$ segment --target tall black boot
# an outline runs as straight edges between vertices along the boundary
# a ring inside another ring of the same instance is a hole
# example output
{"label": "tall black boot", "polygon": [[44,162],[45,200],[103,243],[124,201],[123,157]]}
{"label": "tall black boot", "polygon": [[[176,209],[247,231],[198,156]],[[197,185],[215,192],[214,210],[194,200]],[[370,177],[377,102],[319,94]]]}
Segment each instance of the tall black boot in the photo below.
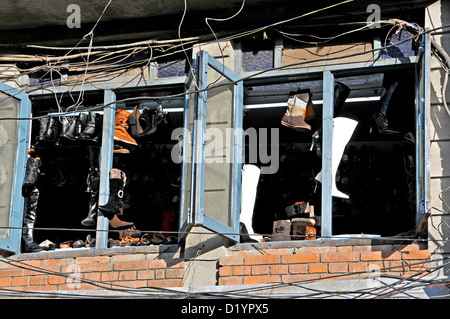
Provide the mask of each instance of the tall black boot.
{"label": "tall black boot", "polygon": [[34,188],[30,193],[28,197],[26,197],[26,210],[24,216],[22,234],[22,238],[24,243],[24,247],[26,252],[38,252],[42,250],[42,247],[35,243],[33,237],[34,227],[36,219],[36,213],[38,202],[39,196],[39,192],[37,188]]}
{"label": "tall black boot", "polygon": [[94,217],[96,216],[98,208],[98,202],[99,186],[100,176],[98,168],[91,168],[87,180],[87,188],[86,192],[90,193],[89,200],[88,216],[80,223],[84,226],[94,226],[95,222]]}
{"label": "tall black boot", "polygon": [[389,104],[395,90],[398,85],[398,82],[394,82],[385,93],[382,95],[379,106],[378,106],[373,115],[372,118],[374,125],[371,129],[371,132],[374,128],[378,133],[391,134],[398,134],[399,131],[388,127],[387,112]]}
{"label": "tall black boot", "polygon": [[118,169],[113,168],[110,172],[109,177],[109,188],[110,190],[108,202],[104,205],[99,206],[100,211],[106,218],[112,219],[115,214],[120,214],[120,209],[124,207],[123,197],[124,193],[124,189],[126,182],[126,176],[124,172]]}
{"label": "tall black boot", "polygon": [[41,162],[39,158],[28,157],[27,162],[26,170],[24,180],[22,186],[22,196],[27,198],[36,187],[37,180],[39,167],[41,166]]}

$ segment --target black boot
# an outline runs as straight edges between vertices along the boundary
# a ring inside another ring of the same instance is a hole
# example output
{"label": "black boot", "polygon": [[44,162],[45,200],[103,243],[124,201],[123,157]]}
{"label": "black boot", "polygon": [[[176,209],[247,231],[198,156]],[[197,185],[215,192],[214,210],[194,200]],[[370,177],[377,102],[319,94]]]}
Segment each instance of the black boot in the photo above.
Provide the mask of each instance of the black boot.
{"label": "black boot", "polygon": [[109,186],[110,192],[108,202],[104,205],[99,206],[100,211],[106,218],[112,219],[115,214],[120,214],[120,210],[124,205],[123,199],[125,183],[126,183],[126,176],[124,172],[118,169],[113,168],[110,172]]}
{"label": "black boot", "polygon": [[99,116],[94,113],[89,113],[84,130],[76,137],[78,141],[79,140],[86,142],[91,142],[95,144],[99,143],[99,136],[101,131],[100,126]]}
{"label": "black boot", "polygon": [[57,140],[56,145],[63,145],[65,141],[74,141],[76,140],[75,135],[75,128],[77,123],[77,119],[78,118],[74,117],[70,120],[66,119],[68,118],[63,118],[63,123],[62,132],[59,137],[58,142]]}
{"label": "black boot", "polygon": [[161,106],[160,106],[156,109],[152,109],[144,108],[142,113],[139,117],[139,123],[143,129],[142,133],[138,134],[138,138],[143,137],[153,134],[155,131],[156,133],[157,125],[160,123],[164,120],[165,120],[166,113],[163,111]]}
{"label": "black boot", "polygon": [[398,82],[394,82],[389,88],[382,96],[379,105],[375,111],[372,117],[374,124],[370,131],[373,131],[373,127],[378,133],[391,134],[398,134],[399,131],[388,127],[387,112],[388,107],[391,99],[395,90],[398,85]]}
{"label": "black boot", "polygon": [[75,137],[77,137],[83,132],[88,121],[88,115],[84,113],[80,113],[78,117],[78,119],[75,126],[75,134],[74,132]]}
{"label": "black boot", "polygon": [[26,210],[24,216],[22,234],[22,238],[24,243],[24,247],[26,252],[38,252],[42,250],[42,248],[34,242],[33,236],[33,232],[34,226],[36,219],[36,213],[38,202],[39,196],[39,192],[37,188],[34,188],[26,199]]}
{"label": "black boot", "polygon": [[350,92],[351,91],[349,87],[342,83],[336,81],[334,85],[334,117],[338,116],[338,115]]}
{"label": "black boot", "polygon": [[41,119],[40,120],[40,130],[39,134],[36,138],[36,144],[40,145],[42,143],[56,142],[58,132],[57,119],[54,117],[46,117]]}
{"label": "black boot", "polygon": [[243,243],[257,243],[258,241],[251,238],[250,237],[248,233],[248,231],[244,223],[240,222],[240,242]]}
{"label": "black boot", "polygon": [[39,118],[39,132],[35,139],[37,145],[46,138],[45,137],[49,121],[49,117]]}
{"label": "black boot", "polygon": [[99,186],[100,176],[98,168],[90,168],[90,172],[88,176],[87,181],[88,186],[86,191],[90,194],[88,213],[87,217],[80,223],[84,226],[94,226],[95,222],[94,217],[96,216],[98,208],[98,200]]}
{"label": "black boot", "polygon": [[40,159],[31,157],[30,156],[27,160],[27,164],[26,169],[24,180],[22,186],[22,196],[24,197],[28,197],[36,186],[38,174],[39,166],[40,168],[41,163]]}

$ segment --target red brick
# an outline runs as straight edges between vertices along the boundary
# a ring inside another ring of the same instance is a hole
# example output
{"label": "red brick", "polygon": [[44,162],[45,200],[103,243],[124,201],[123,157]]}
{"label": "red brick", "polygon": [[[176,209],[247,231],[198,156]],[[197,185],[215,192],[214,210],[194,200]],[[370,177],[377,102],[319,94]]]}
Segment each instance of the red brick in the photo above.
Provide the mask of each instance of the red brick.
{"label": "red brick", "polygon": [[219,260],[219,265],[224,266],[243,265],[244,263],[244,256],[228,256],[224,257],[221,257]]}
{"label": "red brick", "polygon": [[183,285],[183,280],[181,279],[166,279],[162,280],[148,280],[147,285],[149,287],[182,287]]}
{"label": "red brick", "polygon": [[27,287],[23,287],[23,291],[54,291],[58,288],[57,287],[48,285],[44,285],[42,286],[37,286]]}
{"label": "red brick", "polygon": [[93,257],[80,257],[76,258],[76,264],[81,264],[98,263],[106,263],[110,262],[109,256],[95,256]]}
{"label": "red brick", "polygon": [[275,283],[279,283],[281,280],[280,276],[248,276],[244,277],[244,284],[260,284]]}
{"label": "red brick", "polygon": [[0,278],[6,277],[10,278],[8,277],[18,276],[22,276],[24,273],[23,269],[13,268],[14,269],[10,269],[0,270]]}
{"label": "red brick", "polygon": [[270,268],[270,274],[274,275],[281,274],[288,274],[288,265],[271,265]]}
{"label": "red brick", "polygon": [[425,259],[425,260],[430,258],[430,252],[427,250],[418,250],[416,251],[410,251],[402,252],[402,258],[405,260],[416,260]]}
{"label": "red brick", "polygon": [[348,272],[348,264],[346,263],[330,263],[329,266],[329,272],[332,273],[344,273]]}
{"label": "red brick", "polygon": [[390,264],[390,271],[397,272],[402,272],[409,271],[409,267],[407,262],[401,261],[392,261]]}
{"label": "red brick", "polygon": [[109,271],[113,270],[113,264],[111,263],[101,263],[95,262],[97,263],[76,264],[65,265],[61,266],[61,271],[64,272],[68,271],[73,272],[74,267],[78,267],[77,269],[81,272],[100,272]]}
{"label": "red brick", "polygon": [[255,256],[249,256],[245,258],[244,263],[246,265],[259,265],[276,264],[280,262],[280,256],[278,255],[259,255]]}
{"label": "red brick", "polygon": [[31,276],[30,279],[30,285],[34,286],[41,285],[46,285],[48,281],[48,276],[46,275],[41,275],[37,276]]}
{"label": "red brick", "polygon": [[367,270],[367,264],[365,263],[350,263],[348,264],[349,270],[349,272],[355,272],[357,273],[362,272],[366,272]]}
{"label": "red brick", "polygon": [[11,284],[11,279],[8,277],[4,277],[6,278],[0,278],[0,287],[9,287]]}
{"label": "red brick", "polygon": [[267,265],[263,265],[261,266],[253,266],[251,269],[251,274],[254,275],[268,275],[269,273],[269,266]]}
{"label": "red brick", "polygon": [[319,256],[315,254],[311,253],[304,253],[300,254],[282,255],[282,262],[283,264],[302,263],[311,263],[318,262],[319,260]]}
{"label": "red brick", "polygon": [[250,275],[251,273],[251,267],[249,266],[237,266],[233,267],[233,275],[236,276]]}
{"label": "red brick", "polygon": [[123,271],[119,273],[119,280],[136,280],[137,276],[137,272],[135,271]]}
{"label": "red brick", "polygon": [[13,277],[11,281],[11,286],[27,286],[29,282],[29,278],[28,276],[25,276],[21,277]]}
{"label": "red brick", "polygon": [[166,269],[166,278],[168,279],[183,278],[184,274],[184,269]]}
{"label": "red brick", "polygon": [[117,281],[119,278],[119,273],[114,271],[110,272],[102,272],[101,275],[101,281]]}
{"label": "red brick", "polygon": [[165,269],[156,269],[155,272],[155,279],[164,279],[165,277]]}
{"label": "red brick", "polygon": [[361,252],[361,261],[366,261],[385,260],[400,260],[401,257],[400,252],[396,251],[372,251],[370,252]]}
{"label": "red brick", "polygon": [[242,285],[242,278],[244,277],[223,277],[219,278],[219,285]]}
{"label": "red brick", "polygon": [[142,280],[155,279],[155,271],[153,270],[140,270],[138,271],[137,272],[137,279]]}
{"label": "red brick", "polygon": [[232,272],[233,268],[231,267],[220,267],[219,270],[219,276],[231,276],[232,274]]}
{"label": "red brick", "polygon": [[324,262],[342,262],[359,261],[359,252],[345,252],[347,253],[342,252],[338,252],[334,253],[335,252],[331,253],[327,253],[321,254],[321,261]]}
{"label": "red brick", "polygon": [[296,282],[307,281],[312,280],[319,279],[319,275],[313,274],[299,274],[295,275],[282,275],[281,278],[281,282],[284,283],[291,283]]}
{"label": "red brick", "polygon": [[159,259],[161,260],[152,260],[148,261],[148,268],[151,269],[163,269],[167,268],[167,264],[165,260]]}
{"label": "red brick", "polygon": [[324,273],[328,272],[328,264],[324,263],[317,263],[313,264],[310,264],[309,267],[309,273]]}
{"label": "red brick", "polygon": [[114,263],[114,265],[113,269],[116,270],[138,270],[147,269],[149,262],[145,261],[125,261],[121,262],[118,262]]}
{"label": "red brick", "polygon": [[142,281],[136,280],[132,281],[122,281],[112,283],[114,284],[127,287],[130,288],[138,288],[147,287],[148,285],[147,281],[145,280],[140,280]]}
{"label": "red brick", "polygon": [[64,276],[50,275],[48,277],[48,284],[51,285],[56,285],[65,284],[67,279],[69,279]]}
{"label": "red brick", "polygon": [[308,273],[308,265],[306,264],[290,264],[289,267],[289,273],[295,274],[304,273],[304,274]]}

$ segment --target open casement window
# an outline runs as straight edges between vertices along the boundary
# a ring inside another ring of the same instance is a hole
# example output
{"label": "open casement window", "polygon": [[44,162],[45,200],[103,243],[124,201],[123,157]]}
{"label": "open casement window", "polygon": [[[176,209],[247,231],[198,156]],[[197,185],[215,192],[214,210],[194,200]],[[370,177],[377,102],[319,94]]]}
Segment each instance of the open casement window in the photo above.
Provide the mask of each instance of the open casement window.
{"label": "open casement window", "polygon": [[31,104],[27,94],[21,92],[7,85],[0,83],[0,119],[5,119],[0,121],[0,249],[15,253],[20,253],[21,235],[21,229],[23,221],[24,199],[21,194],[21,188],[25,173],[27,157],[27,149],[29,144],[30,124],[29,120],[16,120],[16,118],[29,118],[31,115]]}
{"label": "open casement window", "polygon": [[197,56],[195,67],[195,77],[189,76],[186,85],[185,123],[185,132],[183,138],[183,158],[180,227],[180,237],[184,237],[193,226],[200,225],[233,241],[239,241],[239,227],[242,147],[243,84],[239,77],[212,57],[206,52],[200,51]]}
{"label": "open casement window", "polygon": [[416,94],[415,98],[416,108],[416,182],[416,233],[420,234],[423,232],[429,212],[430,192],[429,184],[430,178],[430,169],[429,152],[430,142],[428,120],[429,122],[430,88],[430,65],[431,43],[429,33],[423,35],[422,45],[419,52],[419,60],[416,66]]}

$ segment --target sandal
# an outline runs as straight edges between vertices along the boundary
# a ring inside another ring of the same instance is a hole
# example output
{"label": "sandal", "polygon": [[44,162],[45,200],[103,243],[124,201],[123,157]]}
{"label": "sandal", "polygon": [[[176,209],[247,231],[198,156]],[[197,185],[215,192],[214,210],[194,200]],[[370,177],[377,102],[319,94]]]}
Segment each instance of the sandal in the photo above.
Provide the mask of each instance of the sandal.
{"label": "sandal", "polygon": [[161,233],[154,233],[151,239],[151,243],[156,245],[164,243],[166,239]]}
{"label": "sandal", "polygon": [[70,241],[66,241],[59,244],[59,248],[70,248],[72,244],[72,240],[68,240]]}
{"label": "sandal", "polygon": [[144,234],[141,238],[141,245],[150,245],[151,243],[151,235],[150,235],[146,233],[147,234]]}
{"label": "sandal", "polygon": [[139,238],[134,238],[130,236],[127,236],[121,239],[120,245],[121,247],[126,246],[135,246],[139,244]]}

